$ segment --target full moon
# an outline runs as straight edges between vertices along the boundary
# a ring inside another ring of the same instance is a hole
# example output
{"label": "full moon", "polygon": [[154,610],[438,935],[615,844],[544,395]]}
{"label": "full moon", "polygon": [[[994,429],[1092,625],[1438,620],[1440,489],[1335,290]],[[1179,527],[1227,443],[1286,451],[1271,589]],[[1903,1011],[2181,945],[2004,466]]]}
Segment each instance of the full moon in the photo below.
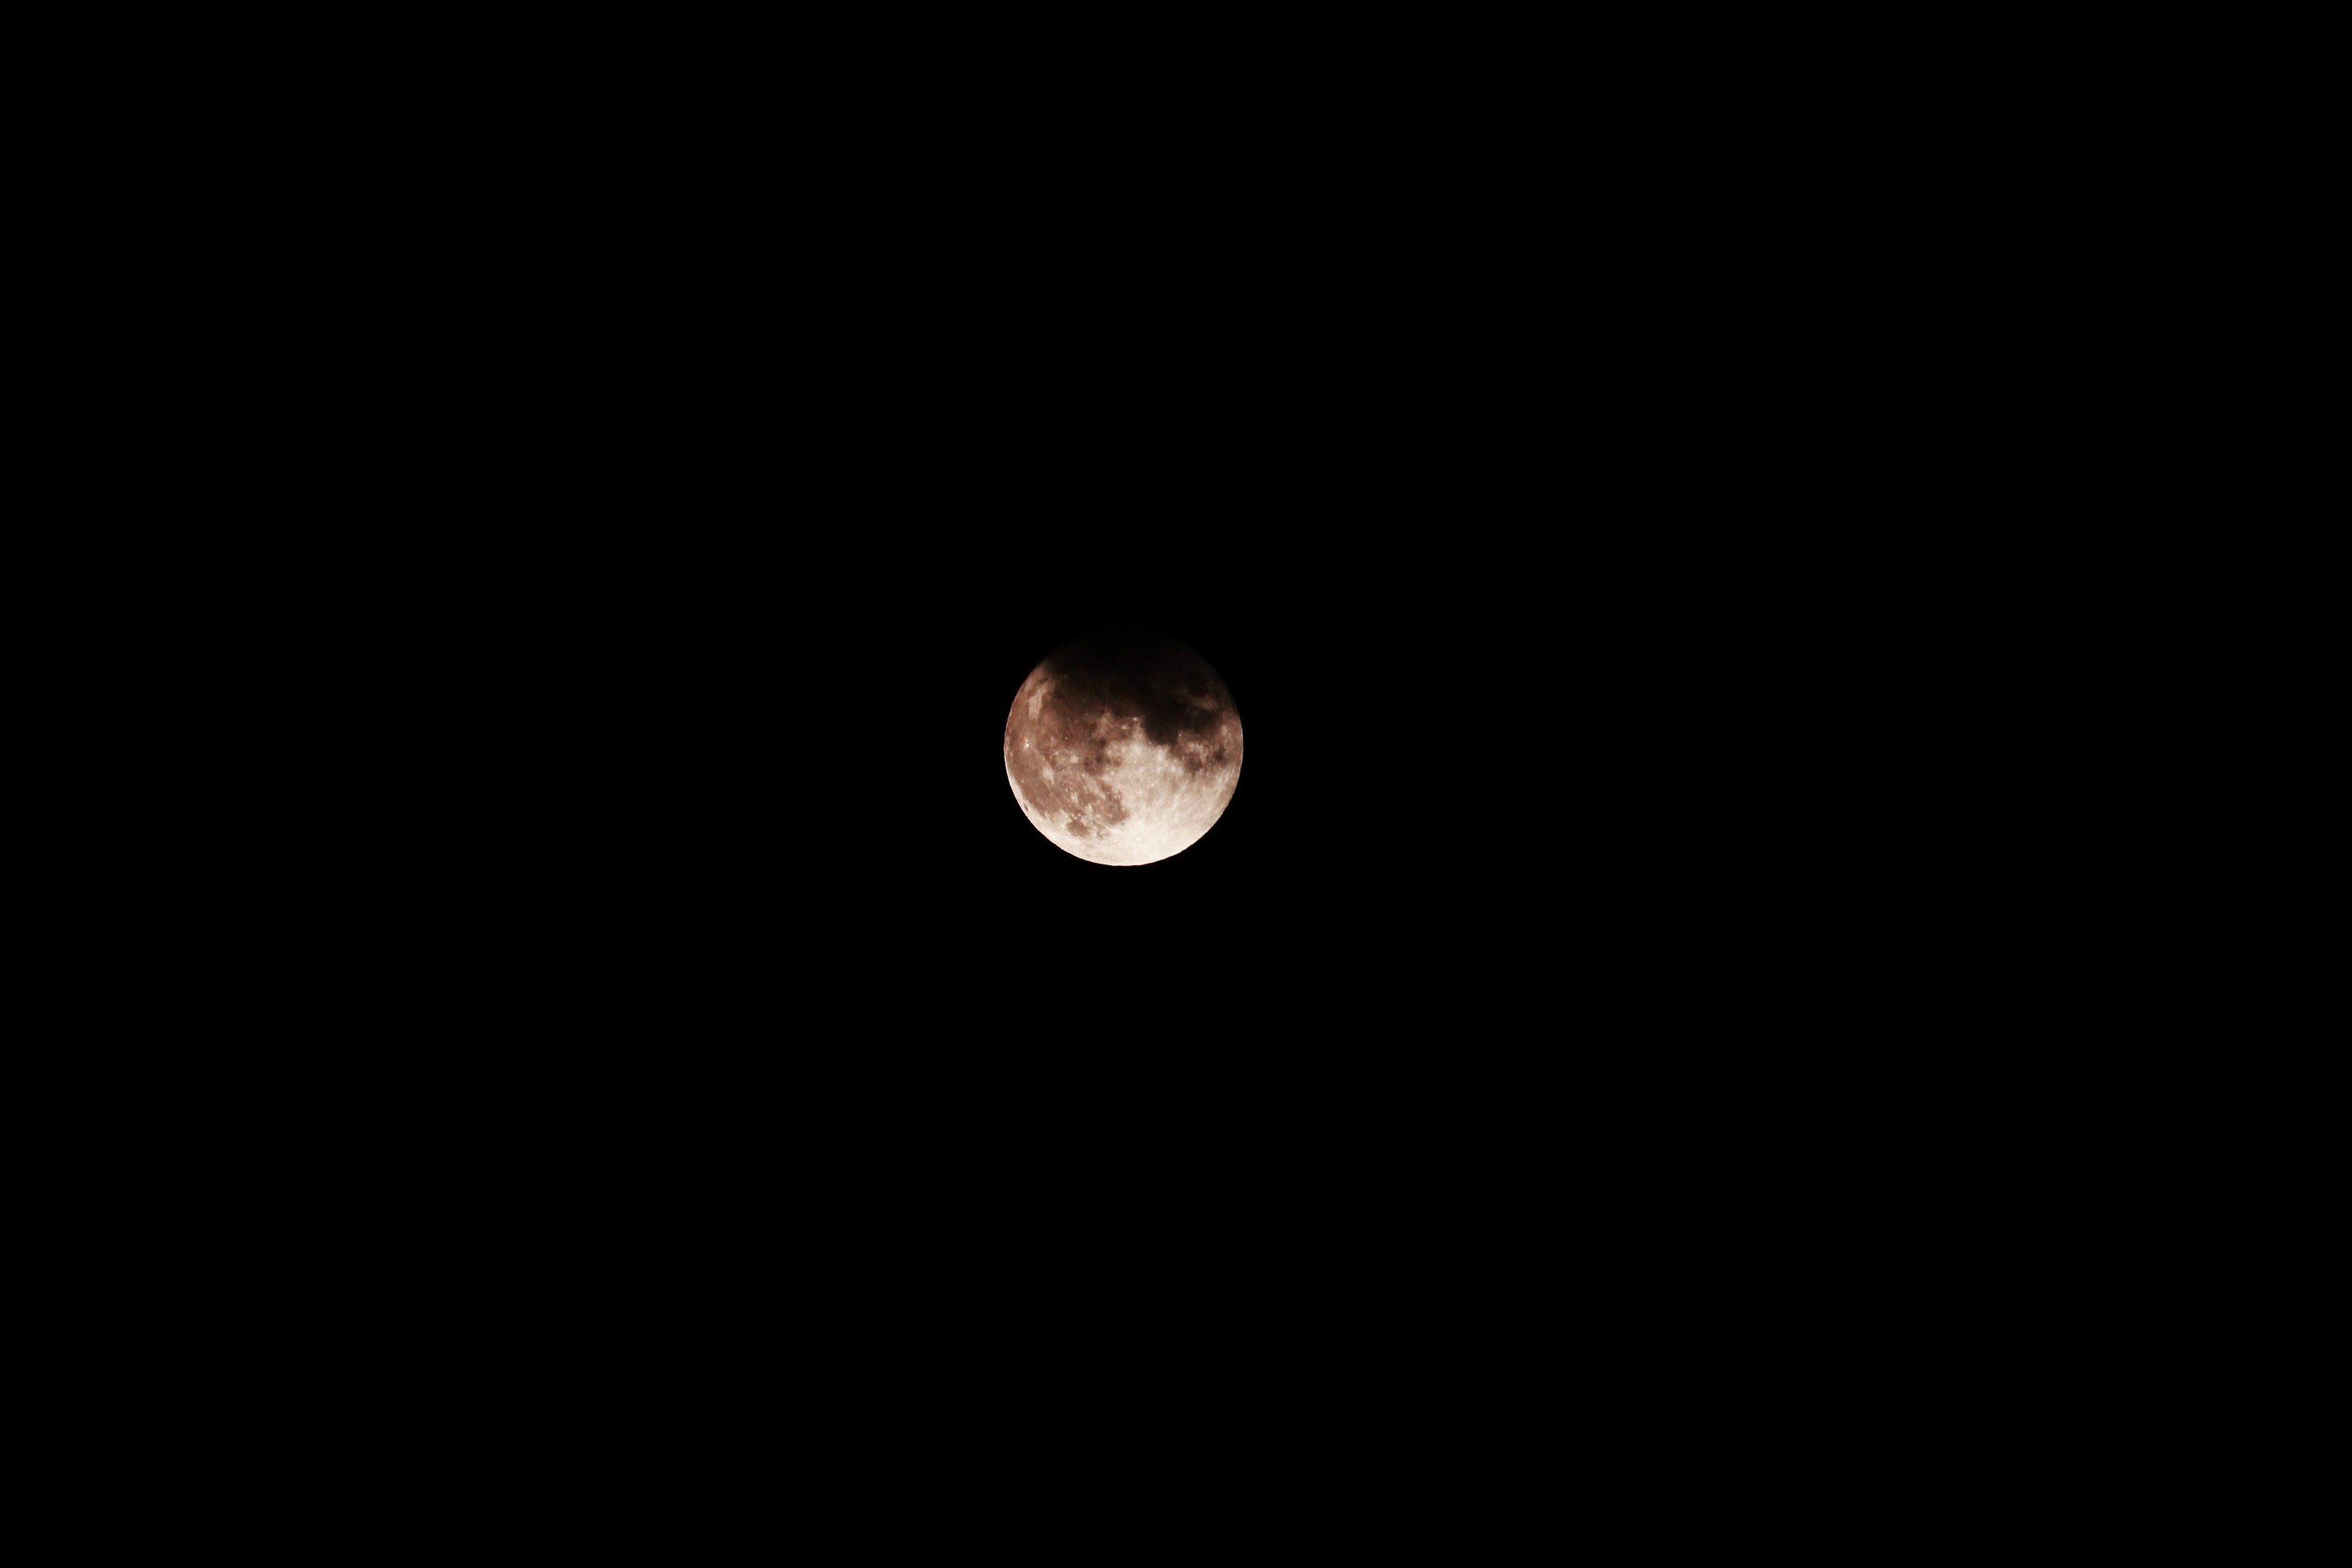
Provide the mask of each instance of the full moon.
{"label": "full moon", "polygon": [[1023,811],[1045,837],[1072,855],[1103,865],[1135,866],[1169,858],[1194,844],[1218,821],[1234,794],[1243,758],[1243,730],[1231,694],[1211,666],[1190,647],[1165,638],[1130,635],[1083,640],[1062,647],[1035,667],[1016,693],[1003,734],[1007,779]]}

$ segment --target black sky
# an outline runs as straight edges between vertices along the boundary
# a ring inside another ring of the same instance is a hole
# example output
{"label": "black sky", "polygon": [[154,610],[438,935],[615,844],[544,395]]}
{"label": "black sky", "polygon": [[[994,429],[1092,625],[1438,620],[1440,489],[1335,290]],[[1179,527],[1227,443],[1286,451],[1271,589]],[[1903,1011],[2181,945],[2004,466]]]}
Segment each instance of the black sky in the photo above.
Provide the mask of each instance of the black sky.
{"label": "black sky", "polygon": [[[1922,848],[1984,833],[1970,790],[2034,800],[2041,760],[1988,767],[1917,679],[1904,632],[1985,534],[1961,489],[2018,416],[1969,381],[1981,279],[1924,274],[1969,242],[1905,142],[1687,17],[1654,50],[1482,36],[1445,57],[1401,24],[1351,18],[1200,42],[1203,62],[974,13],[961,23],[1022,58],[1000,69],[927,19],[861,50],[694,32],[663,53],[637,20],[522,27],[502,50],[446,39],[344,138],[266,116],[267,143],[311,148],[320,166],[145,244],[142,268],[210,257],[265,302],[289,352],[250,352],[237,300],[189,297],[226,345],[187,383],[234,422],[235,483],[171,470],[166,528],[209,553],[268,489],[293,524],[230,570],[325,629],[250,635],[287,749],[159,757],[156,794],[191,772],[255,797],[294,874],[249,879],[241,825],[191,822],[267,922],[221,920],[209,882],[178,889],[202,930],[289,1037],[246,1066],[247,1016],[123,964],[106,989],[163,996],[153,1044],[259,1125],[185,1120],[320,1213],[268,1238],[294,1278],[281,1296],[229,1275],[156,1276],[142,1290],[219,1299],[268,1332],[329,1298],[386,1303],[387,1331],[341,1336],[321,1366],[441,1367],[427,1446],[481,1431],[494,1482],[519,1449],[486,1392],[661,1447],[709,1433],[738,1470],[811,1484],[773,1430],[879,1478],[877,1519],[947,1510],[895,1468],[901,1445],[1022,1458],[1042,1518],[1073,1488],[1024,1424],[1139,1473],[1112,1434],[1163,1429],[1205,1462],[1289,1487],[1307,1418],[1451,1449],[1475,1432],[1510,1451],[1481,1478],[1575,1471],[1520,1427],[1584,1407],[1596,1377],[1678,1440],[1727,1430],[1677,1386],[1812,1373],[1781,1314],[1832,1340],[1946,1290],[1882,1260],[1935,1222],[1899,1152],[1977,1067],[1917,1063],[2019,941]],[[1219,671],[1247,733],[1236,795],[1202,841],[1150,867],[1096,867],[1042,838],[1012,798],[999,746],[1015,689],[1055,647],[1108,624],[1177,637]],[[1994,606],[1937,652],[1965,664],[2006,636]],[[730,1407],[716,1420],[635,1417],[673,1389]],[[1492,1394],[1495,1415],[1419,1416],[1415,1393]],[[2042,244],[1965,263],[2030,279]],[[187,182],[205,209],[242,158]],[[1793,1386],[1746,1419],[1816,1405]],[[241,699],[204,683],[199,720]]]}
{"label": "black sky", "polygon": [[[418,809],[395,817],[421,979],[394,994],[449,1060],[435,1092],[567,1183],[568,1213],[617,1215],[709,1258],[743,1245],[911,1251],[954,1292],[1067,1272],[1143,1291],[1182,1253],[1257,1279],[1408,1252],[1495,1269],[1656,1211],[1771,1141],[1758,1106],[1808,1092],[1822,1064],[1801,1042],[1848,950],[1810,935],[1822,907],[1803,816],[1870,784],[1811,760],[1826,659],[1799,604],[1825,559],[1814,518],[1863,471],[1814,447],[1850,431],[1782,417],[1806,386],[1762,259],[1719,277],[1731,217],[1671,226],[1617,157],[1563,166],[1506,137],[1471,161],[1378,156],[1145,160],[1061,135],[1054,163],[984,157],[951,137],[782,180],[772,158],[599,166],[575,205],[491,208],[525,237],[491,288],[468,272],[465,376],[433,381],[427,463],[399,467],[433,617],[411,630],[447,702],[419,714]],[[1039,837],[1011,797],[998,748],[1013,691],[1056,645],[1106,623],[1163,632],[1203,654],[1235,697],[1247,752],[1234,803],[1204,839],[1166,863],[1114,869],[1077,860]]]}

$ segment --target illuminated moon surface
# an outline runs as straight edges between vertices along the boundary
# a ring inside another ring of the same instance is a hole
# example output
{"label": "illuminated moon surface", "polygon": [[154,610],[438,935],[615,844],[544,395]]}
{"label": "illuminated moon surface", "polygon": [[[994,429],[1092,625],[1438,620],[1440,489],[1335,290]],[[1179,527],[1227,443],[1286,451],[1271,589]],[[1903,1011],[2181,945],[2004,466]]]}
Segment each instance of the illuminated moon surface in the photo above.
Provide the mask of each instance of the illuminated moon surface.
{"label": "illuminated moon surface", "polygon": [[1073,643],[1051,655],[1033,670],[1015,695],[1004,731],[1004,765],[1014,797],[1034,826],[1060,849],[1097,864],[1131,867],[1168,858],[1193,845],[1215,824],[1234,795],[1243,758],[1243,730],[1231,694],[1211,666],[1189,647],[1164,638],[1121,637]]}

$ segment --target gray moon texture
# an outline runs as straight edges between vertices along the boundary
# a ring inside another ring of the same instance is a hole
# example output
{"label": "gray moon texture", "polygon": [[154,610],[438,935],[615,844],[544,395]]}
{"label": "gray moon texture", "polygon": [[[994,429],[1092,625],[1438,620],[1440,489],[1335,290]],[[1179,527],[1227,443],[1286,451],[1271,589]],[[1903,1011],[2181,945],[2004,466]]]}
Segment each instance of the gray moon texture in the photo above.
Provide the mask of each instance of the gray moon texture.
{"label": "gray moon texture", "polygon": [[1096,864],[1132,867],[1166,859],[1196,844],[1220,818],[1234,795],[1243,760],[1243,728],[1231,694],[1212,667],[1190,647],[1161,637],[1124,634],[1067,644],[1037,665],[1016,692],[1004,731],[1004,766],[1014,796],[1034,826],[1058,848]]}

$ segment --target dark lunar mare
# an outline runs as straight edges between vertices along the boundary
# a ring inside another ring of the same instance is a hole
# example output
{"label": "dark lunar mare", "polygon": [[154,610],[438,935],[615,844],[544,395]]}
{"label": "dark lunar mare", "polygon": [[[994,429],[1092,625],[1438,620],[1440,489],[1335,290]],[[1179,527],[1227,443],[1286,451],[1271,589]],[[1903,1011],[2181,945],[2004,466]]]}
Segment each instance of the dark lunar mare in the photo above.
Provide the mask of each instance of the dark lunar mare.
{"label": "dark lunar mare", "polygon": [[[1055,683],[1034,721],[1018,701],[1008,725],[1007,761],[1024,795],[1044,814],[1063,816],[1074,833],[1080,827],[1073,816],[1091,804],[1099,821],[1115,825],[1128,816],[1117,791],[1101,781],[1110,761],[1096,731],[1096,721],[1106,710],[1117,720],[1138,719],[1146,740],[1171,750],[1192,773],[1226,761],[1227,750],[1216,742],[1223,720],[1234,710],[1231,695],[1207,661],[1185,645],[1151,634],[1116,632],[1086,637],[1057,649],[1040,666]],[[1042,775],[1050,757],[1074,755],[1080,778],[1073,782],[1065,764],[1050,784]],[[1026,750],[1016,743],[1024,737],[1033,742]],[[1210,700],[1206,708],[1187,698]]]}
{"label": "dark lunar mare", "polygon": [[[1233,706],[1231,696],[1206,659],[1179,642],[1145,634],[1116,633],[1085,638],[1056,650],[1045,663],[1057,684],[1056,696],[1090,713],[1106,706],[1119,718],[1140,718],[1146,737],[1155,745],[1174,748],[1184,739],[1213,737]],[[1203,708],[1188,699],[1210,699],[1213,706]]]}

